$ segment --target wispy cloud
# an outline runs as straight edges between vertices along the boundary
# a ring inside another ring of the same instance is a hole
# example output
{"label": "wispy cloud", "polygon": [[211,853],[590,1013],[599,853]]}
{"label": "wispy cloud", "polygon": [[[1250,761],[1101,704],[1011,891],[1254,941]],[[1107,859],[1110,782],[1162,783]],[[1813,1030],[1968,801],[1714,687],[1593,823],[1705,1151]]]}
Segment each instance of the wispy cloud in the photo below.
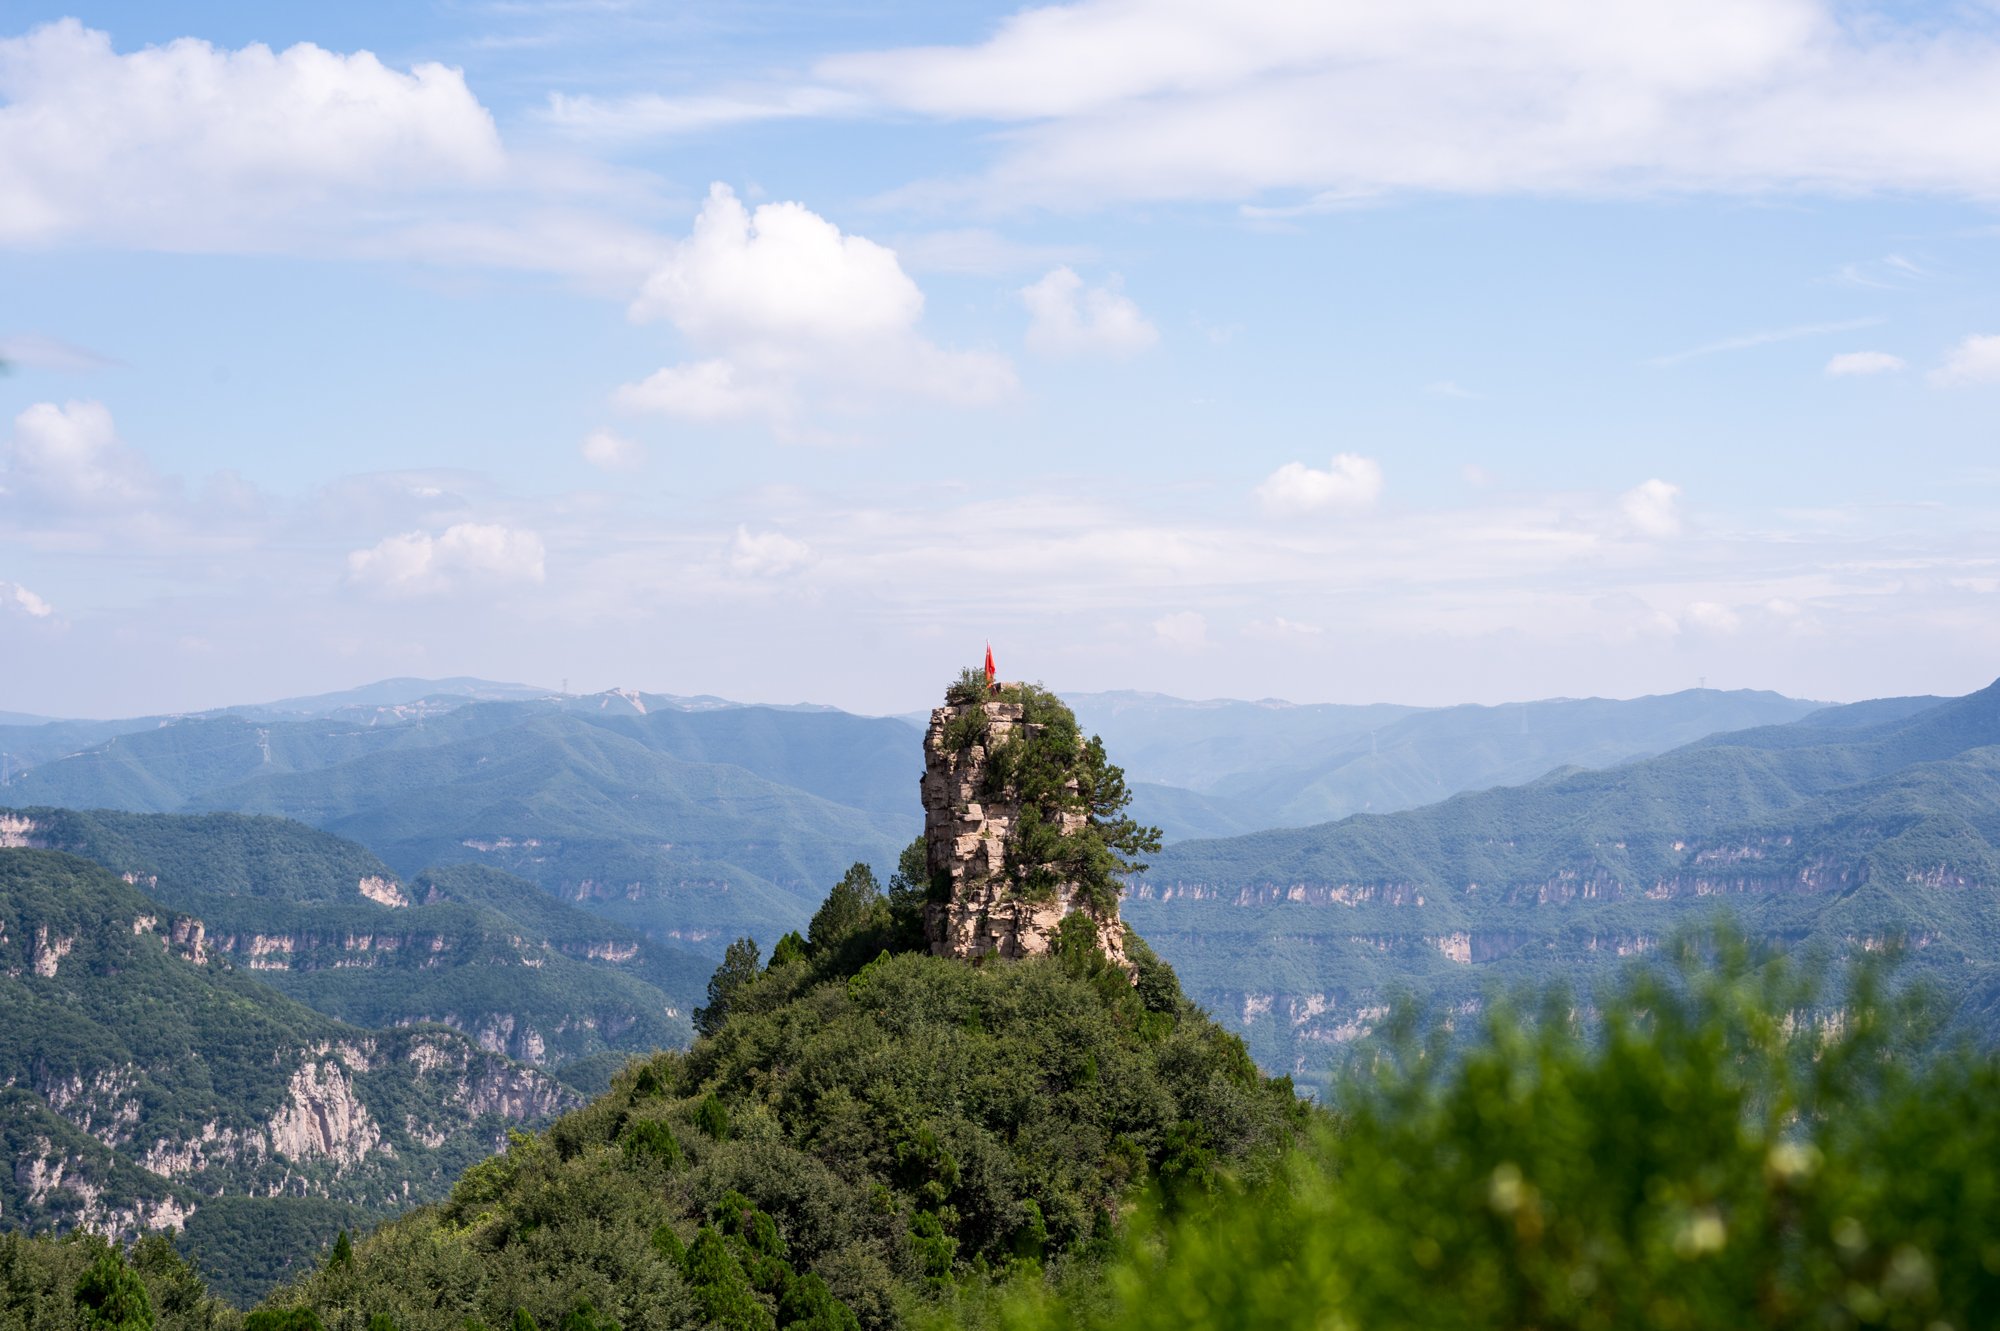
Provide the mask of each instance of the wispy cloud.
{"label": "wispy cloud", "polygon": [[1880,326],[1885,320],[1878,316],[1827,323],[1801,325],[1737,335],[1676,352],[1649,358],[1646,363],[1658,367],[1665,367],[1706,356],[1750,349],[1772,344]]}
{"label": "wispy cloud", "polygon": [[118,366],[121,362],[88,349],[50,337],[31,333],[0,336],[0,363],[69,372],[84,372]]}

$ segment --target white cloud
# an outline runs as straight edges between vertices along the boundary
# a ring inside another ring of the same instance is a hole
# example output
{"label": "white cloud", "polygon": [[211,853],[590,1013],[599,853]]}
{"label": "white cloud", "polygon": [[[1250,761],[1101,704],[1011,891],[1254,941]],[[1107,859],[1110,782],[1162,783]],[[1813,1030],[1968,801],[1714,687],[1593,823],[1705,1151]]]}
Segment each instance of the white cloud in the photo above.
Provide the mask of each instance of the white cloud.
{"label": "white cloud", "polygon": [[1953,387],[2000,382],[2000,335],[1975,335],[1967,335],[1948,355],[1944,363],[1928,375],[1928,381],[1936,387]]}
{"label": "white cloud", "polygon": [[807,544],[778,532],[753,533],[740,525],[728,551],[728,562],[732,571],[743,577],[776,577],[795,571],[811,561],[812,551]]}
{"label": "white cloud", "polygon": [[584,438],[580,447],[581,454],[588,463],[602,470],[615,472],[636,470],[645,463],[646,451],[643,445],[608,430],[594,430]]}
{"label": "white cloud", "polygon": [[1158,330],[1143,316],[1136,304],[1117,289],[1116,282],[1086,289],[1077,272],[1063,265],[1019,292],[1032,318],[1026,337],[1028,348],[1042,354],[1055,356],[1101,354],[1122,358],[1144,352],[1158,342]]}
{"label": "white cloud", "polygon": [[1698,601],[1689,604],[1685,611],[1685,618],[1692,625],[1707,632],[1726,635],[1735,633],[1742,627],[1741,616],[1728,606],[1712,602]]}
{"label": "white cloud", "polygon": [[730,125],[807,116],[837,115],[858,108],[859,102],[853,95],[823,88],[796,85],[765,90],[755,89],[680,97],[644,94],[614,99],[552,92],[542,118],[572,136],[613,140],[689,135]]}
{"label": "white cloud", "polygon": [[107,34],[66,18],[0,44],[0,243],[41,243],[73,237],[173,249],[268,244],[287,222],[309,220],[320,209],[348,210],[375,191],[422,191],[497,181],[507,163],[492,119],[467,88],[461,72],[430,62],[399,73],[366,52],[343,55],[304,42],[277,53],[260,44],[229,51],[191,37],[119,55]]}
{"label": "white cloud", "polygon": [[347,560],[349,581],[402,596],[445,592],[465,580],[541,583],[545,578],[545,549],[539,534],[502,525],[465,522],[452,525],[435,537],[421,530],[387,537],[371,548],[350,552]]}
{"label": "white cloud", "polygon": [[1665,368],[1688,360],[1721,353],[1751,349],[1772,344],[1860,329],[1880,324],[1884,321],[1876,316],[1849,320],[1764,330],[1727,337],[1677,352],[1650,358],[1649,364]]}
{"label": "white cloud", "polygon": [[915,398],[966,406],[990,404],[1013,390],[1013,367],[1000,355],[938,348],[917,331],[925,300],[892,251],[863,237],[847,234],[796,202],[770,203],[750,212],[727,186],[715,184],[690,234],[648,278],[631,311],[634,320],[666,319],[703,358],[664,369],[616,394],[620,406],[707,421],[760,415],[784,432],[816,404],[857,411],[890,399]]}
{"label": "white cloud", "polygon": [[1635,191],[1904,190],[1988,197],[2000,194],[2000,167],[1984,130],[2000,115],[2000,43],[1975,16],[1913,28],[1853,20],[1830,0],[1692,0],[1612,5],[1576,0],[1505,6],[1426,0],[1387,5],[1249,0],[1234,5],[1087,0],[1025,9],[1004,20],[984,42],[839,55],[817,66],[818,83],[886,107],[939,117],[1019,124],[974,192],[994,202],[1074,205],[1107,199],[1252,198],[1277,192],[1345,202],[1395,192],[1628,194]]}
{"label": "white cloud", "polygon": [[1464,388],[1454,381],[1444,380],[1427,384],[1423,391],[1429,395],[1457,399],[1476,400],[1484,395]]}
{"label": "white cloud", "polygon": [[1837,354],[1831,357],[1824,368],[1824,374],[1829,377],[1871,376],[1878,374],[1899,371],[1907,367],[1902,358],[1889,353],[1874,351],[1862,351]]}
{"label": "white cloud", "polygon": [[1205,617],[1198,612],[1184,611],[1164,616],[1154,621],[1152,626],[1157,639],[1166,646],[1185,651],[1197,650],[1208,645],[1207,631],[1208,627]]}
{"label": "white cloud", "polygon": [[0,596],[31,617],[41,619],[53,616],[53,608],[45,599],[23,585],[0,581]]}
{"label": "white cloud", "polygon": [[71,401],[61,406],[48,402],[33,404],[15,418],[12,436],[0,459],[0,496],[68,510],[126,506],[140,503],[159,494],[162,484],[142,457],[119,441],[110,410],[97,401]]}
{"label": "white cloud", "polygon": [[1267,511],[1280,515],[1298,515],[1325,510],[1356,511],[1368,509],[1377,502],[1385,485],[1380,463],[1362,456],[1344,453],[1335,456],[1328,470],[1316,470],[1294,461],[1275,470],[1254,492]]}
{"label": "white cloud", "polygon": [[1681,487],[1654,477],[1626,492],[1621,498],[1620,508],[1630,526],[1643,535],[1653,537],[1671,536],[1679,532],[1682,524],[1679,508]]}
{"label": "white cloud", "polygon": [[1243,632],[1246,637],[1258,639],[1281,641],[1324,636],[1325,630],[1321,626],[1291,620],[1282,616],[1274,616],[1268,619],[1254,620],[1245,625]]}

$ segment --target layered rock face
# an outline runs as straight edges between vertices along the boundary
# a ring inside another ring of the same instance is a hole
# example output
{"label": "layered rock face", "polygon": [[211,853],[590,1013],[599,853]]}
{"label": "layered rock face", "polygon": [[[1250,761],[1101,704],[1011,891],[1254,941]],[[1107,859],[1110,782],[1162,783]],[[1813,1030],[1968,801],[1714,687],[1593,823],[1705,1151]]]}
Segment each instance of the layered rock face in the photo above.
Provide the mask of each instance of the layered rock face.
{"label": "layered rock face", "polygon": [[[1032,733],[1039,728],[1024,720],[1022,703],[994,701],[945,705],[933,710],[925,741],[926,770],[921,782],[927,863],[934,884],[949,883],[949,895],[926,905],[926,931],[933,955],[971,959],[991,954],[1012,959],[1049,953],[1062,920],[1080,907],[1074,883],[1062,882],[1052,891],[1027,896],[1008,865],[1022,810],[1013,790],[988,791],[989,755],[1020,732]],[[1123,950],[1123,926],[1114,904],[1108,916],[1091,915],[1103,953],[1122,969],[1133,970]],[[964,747],[953,742],[974,710],[985,712],[984,736]],[[1060,813],[1059,829],[1065,836],[1081,830],[1087,818],[1081,811]]]}

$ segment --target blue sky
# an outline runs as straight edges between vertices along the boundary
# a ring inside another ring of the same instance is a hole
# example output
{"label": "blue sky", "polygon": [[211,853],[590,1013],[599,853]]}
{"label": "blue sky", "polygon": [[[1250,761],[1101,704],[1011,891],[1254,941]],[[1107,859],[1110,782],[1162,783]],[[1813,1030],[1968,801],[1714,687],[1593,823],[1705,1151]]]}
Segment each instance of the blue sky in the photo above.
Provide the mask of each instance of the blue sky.
{"label": "blue sky", "polygon": [[1005,670],[1067,688],[1425,703],[1750,686],[1830,699],[1977,688],[2000,671],[2000,11],[1779,1],[1381,5],[1095,1],[1047,7],[461,2],[446,4],[9,6],[0,18],[0,689],[0,709],[83,716],[191,708],[333,688],[388,674],[459,674],[907,710],[991,636]]}

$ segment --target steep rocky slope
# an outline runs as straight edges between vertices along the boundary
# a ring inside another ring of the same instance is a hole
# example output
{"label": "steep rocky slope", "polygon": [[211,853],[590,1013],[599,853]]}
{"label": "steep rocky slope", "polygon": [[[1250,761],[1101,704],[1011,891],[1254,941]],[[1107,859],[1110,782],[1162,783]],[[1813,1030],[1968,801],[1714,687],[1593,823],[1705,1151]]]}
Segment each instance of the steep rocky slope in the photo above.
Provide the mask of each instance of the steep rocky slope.
{"label": "steep rocky slope", "polygon": [[[544,1073],[484,1050],[466,1035],[439,1026],[375,1031],[322,1016],[274,991],[217,949],[203,920],[160,904],[96,864],[61,853],[15,847],[0,850],[0,1130],[11,1167],[0,1179],[0,1226],[85,1227],[114,1234],[168,1225],[198,1229],[211,1198],[314,1198],[381,1209],[439,1194],[463,1168],[500,1145],[509,1126],[536,1124],[574,1102],[574,1094]],[[256,1223],[239,1209],[236,1223]]]}
{"label": "steep rocky slope", "polygon": [[226,814],[191,816],[32,808],[0,812],[0,842],[74,852],[117,872],[153,899],[204,921],[207,947],[322,1013],[367,1026],[440,1023],[465,1032],[488,1050],[554,1069],[609,1051],[643,1052],[684,1043],[691,1033],[686,1016],[710,968],[706,962],[552,898],[531,883],[471,864],[435,870],[404,880],[359,845],[284,819]]}

